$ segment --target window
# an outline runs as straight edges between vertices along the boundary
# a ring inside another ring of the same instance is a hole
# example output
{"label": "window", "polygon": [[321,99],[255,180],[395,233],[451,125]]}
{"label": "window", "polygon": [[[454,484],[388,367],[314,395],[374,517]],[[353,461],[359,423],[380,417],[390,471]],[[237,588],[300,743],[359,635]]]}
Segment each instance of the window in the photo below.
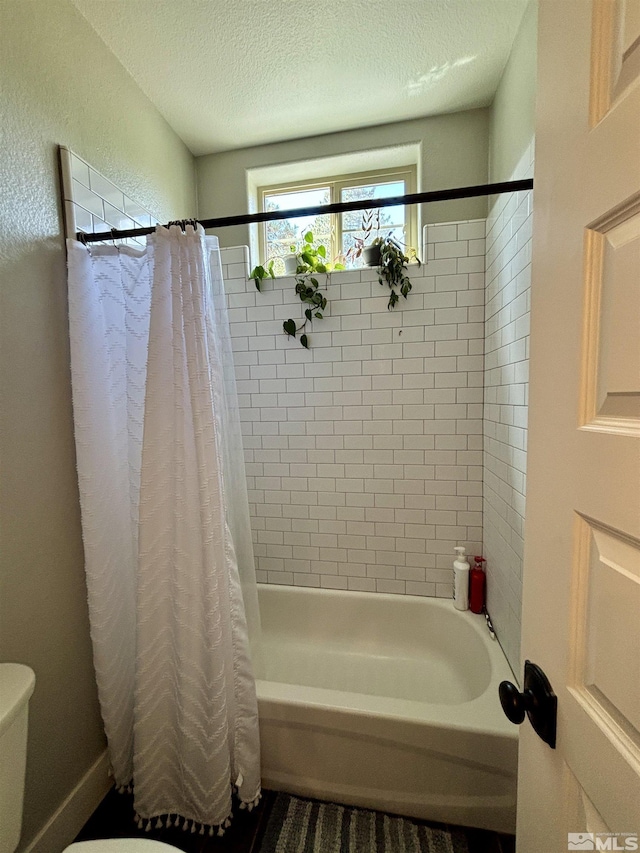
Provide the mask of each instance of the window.
{"label": "window", "polygon": [[[338,202],[355,201],[399,196],[416,191],[416,167],[405,168],[380,172],[338,176],[306,182],[299,182],[259,188],[261,210],[268,211],[303,208]],[[330,260],[345,263],[348,269],[363,266],[362,259],[349,254],[357,239],[364,239],[363,220],[366,210],[341,214],[323,214],[315,216],[305,216],[265,223],[260,232],[260,252],[263,262],[275,260],[274,268],[277,274],[283,274],[284,268],[279,259],[290,252],[292,246],[299,248],[306,231],[313,231],[315,244],[326,245]],[[372,211],[372,228],[368,238],[390,235],[410,247],[417,247],[416,207],[399,205]]]}

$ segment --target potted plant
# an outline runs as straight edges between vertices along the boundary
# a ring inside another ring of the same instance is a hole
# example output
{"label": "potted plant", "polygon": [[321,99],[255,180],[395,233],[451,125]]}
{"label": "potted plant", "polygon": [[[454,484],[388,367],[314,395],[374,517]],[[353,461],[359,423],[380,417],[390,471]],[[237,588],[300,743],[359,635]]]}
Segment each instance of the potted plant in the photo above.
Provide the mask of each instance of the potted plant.
{"label": "potted plant", "polygon": [[422,263],[413,249],[408,250],[409,254],[405,254],[402,245],[389,235],[383,238],[378,238],[380,250],[380,261],[378,265],[379,284],[387,284],[390,290],[388,309],[392,309],[399,300],[398,292],[406,299],[413,286],[407,274],[410,260],[415,260],[420,267]]}
{"label": "potted plant", "polygon": [[291,253],[286,255],[282,257],[285,269],[285,275],[291,276],[296,274],[297,269],[298,265],[298,256],[295,252],[295,246],[290,246]]}
{"label": "potted plant", "polygon": [[[283,322],[283,330],[290,337],[298,337],[302,346],[308,349],[309,343],[305,330],[307,324],[315,319],[322,319],[327,303],[327,298],[319,289],[320,284],[317,275],[329,273],[333,270],[343,270],[345,265],[339,262],[331,263],[327,261],[327,250],[323,244],[314,246],[314,234],[309,230],[303,236],[303,246],[297,253],[295,245],[291,247],[291,255],[284,257],[286,274],[295,275],[295,291],[301,301],[309,306],[304,310],[305,320],[299,325],[291,318]],[[272,259],[266,266],[256,266],[249,275],[260,292],[263,280],[268,277],[275,278]],[[294,259],[287,266],[288,258]]]}
{"label": "potted plant", "polygon": [[307,324],[315,319],[322,319],[327,303],[327,299],[319,289],[318,274],[327,274],[334,270],[344,269],[344,265],[340,263],[331,263],[326,260],[327,252],[326,247],[321,244],[314,247],[314,234],[309,230],[303,237],[303,245],[300,251],[296,253],[295,286],[295,291],[302,302],[310,306],[304,310],[305,318],[299,327],[291,317],[283,323],[283,329],[289,337],[297,337],[300,333],[300,344],[307,349],[309,345],[308,337],[305,331]]}
{"label": "potted plant", "polygon": [[362,219],[362,225],[363,237],[354,237],[354,244],[349,250],[346,257],[355,260],[362,256],[365,266],[377,266],[380,262],[380,246],[383,239],[378,236],[371,242],[371,235],[374,230],[377,235],[380,230],[380,212],[378,208],[374,210],[366,210]]}
{"label": "potted plant", "polygon": [[253,279],[257,290],[261,291],[262,283],[264,279],[269,277],[273,279],[275,278],[274,268],[274,261],[270,260],[266,266],[260,265],[256,266],[251,272],[249,277]]}
{"label": "potted plant", "polygon": [[364,247],[362,255],[363,255],[363,260],[366,266],[371,267],[378,266],[380,263],[382,238],[376,238],[371,245]]}

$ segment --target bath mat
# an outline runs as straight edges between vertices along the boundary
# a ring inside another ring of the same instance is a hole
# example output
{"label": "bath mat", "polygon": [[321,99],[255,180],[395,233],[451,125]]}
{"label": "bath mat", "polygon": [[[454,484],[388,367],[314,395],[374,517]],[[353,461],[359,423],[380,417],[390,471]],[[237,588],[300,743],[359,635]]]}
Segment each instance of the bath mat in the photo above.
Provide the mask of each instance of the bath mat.
{"label": "bath mat", "polygon": [[373,811],[300,798],[279,792],[276,798],[265,831],[259,853],[469,853],[466,837],[461,831],[431,828],[417,821]]}

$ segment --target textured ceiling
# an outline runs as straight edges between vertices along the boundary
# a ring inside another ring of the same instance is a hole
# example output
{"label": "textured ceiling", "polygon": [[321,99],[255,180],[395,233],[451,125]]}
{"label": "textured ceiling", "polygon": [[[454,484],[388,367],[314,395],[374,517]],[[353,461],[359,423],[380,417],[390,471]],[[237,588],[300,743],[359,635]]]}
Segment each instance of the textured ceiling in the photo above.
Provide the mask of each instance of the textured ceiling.
{"label": "textured ceiling", "polygon": [[76,6],[195,155],[490,105],[528,0],[270,0],[72,0]]}

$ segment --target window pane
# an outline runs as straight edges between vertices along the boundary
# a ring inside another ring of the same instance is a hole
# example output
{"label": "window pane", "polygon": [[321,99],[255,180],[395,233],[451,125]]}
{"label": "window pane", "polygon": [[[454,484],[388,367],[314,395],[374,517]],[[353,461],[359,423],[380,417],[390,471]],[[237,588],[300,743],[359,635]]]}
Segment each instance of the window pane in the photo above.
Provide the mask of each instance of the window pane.
{"label": "window pane", "polygon": [[[392,236],[402,242],[406,242],[405,232],[406,220],[406,208],[402,205],[385,208],[351,212],[342,215],[342,252],[347,258],[347,267],[352,268],[363,267],[362,257],[355,257],[354,252],[364,243],[368,245],[377,237]],[[346,187],[341,190],[341,201],[365,201],[369,199],[388,198],[405,194],[406,188],[405,181],[391,181],[393,182]],[[352,255],[347,255],[351,249]]]}
{"label": "window pane", "polygon": [[[266,261],[280,258],[285,255],[299,250],[302,246],[304,234],[313,231],[315,246],[324,244],[330,252],[331,242],[331,217],[328,213],[323,215],[294,217],[288,219],[265,223]],[[271,194],[264,197],[264,210],[271,211],[317,206],[330,203],[330,187],[321,187],[312,189]],[[276,261],[275,271],[280,274],[284,272],[284,267]]]}

